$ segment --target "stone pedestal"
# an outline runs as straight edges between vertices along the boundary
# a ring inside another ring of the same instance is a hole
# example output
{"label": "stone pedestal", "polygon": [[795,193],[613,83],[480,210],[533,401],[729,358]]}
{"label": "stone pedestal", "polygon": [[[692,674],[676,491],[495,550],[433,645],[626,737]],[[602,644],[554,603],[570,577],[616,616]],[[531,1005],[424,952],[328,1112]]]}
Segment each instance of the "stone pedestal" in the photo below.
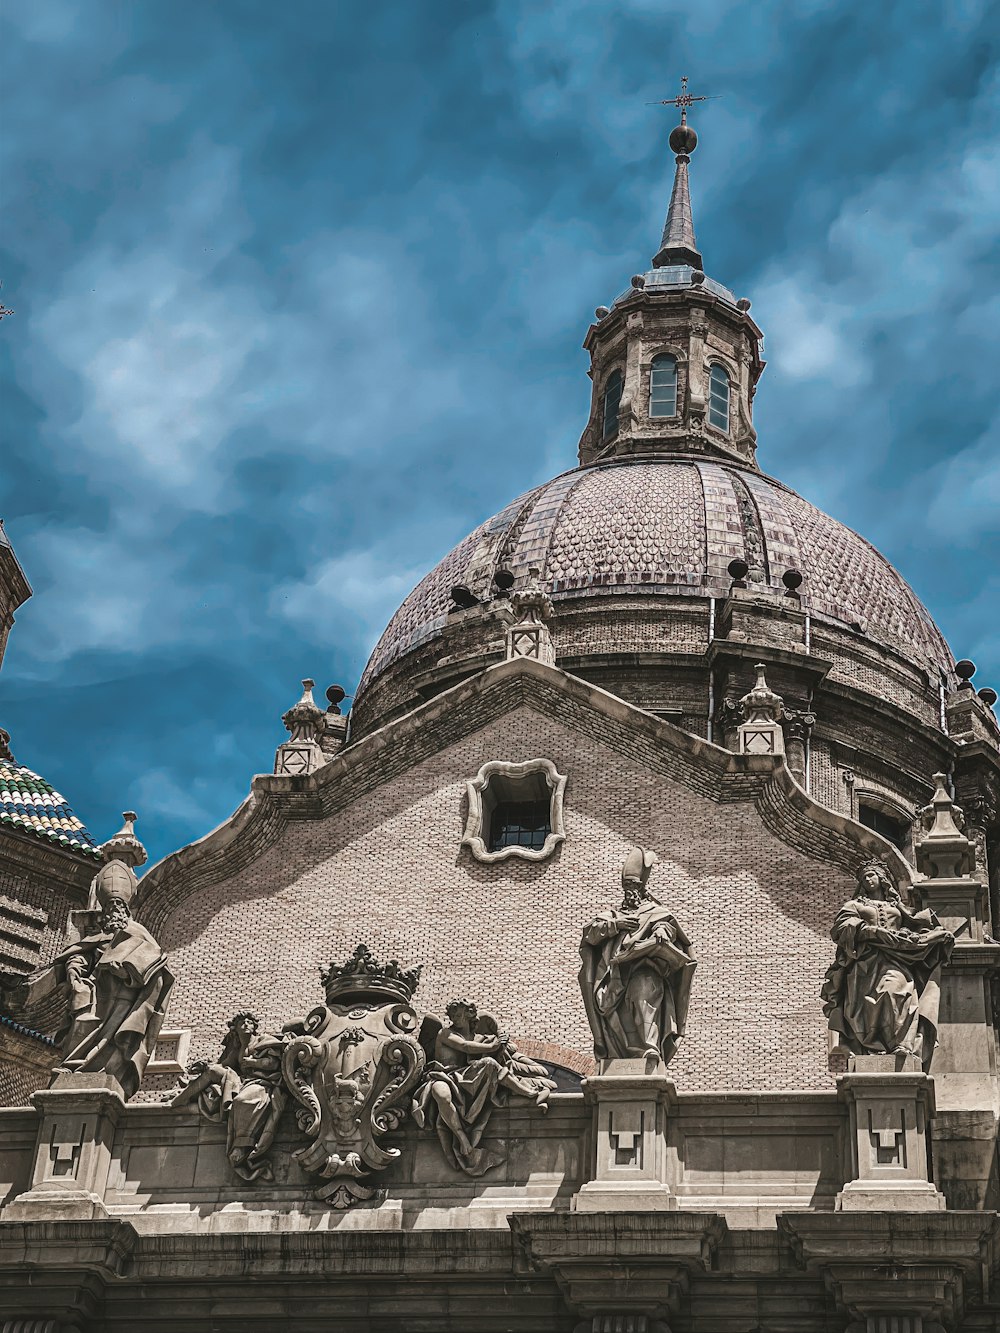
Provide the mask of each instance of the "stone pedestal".
{"label": "stone pedestal", "polygon": [[646,1063],[643,1059],[608,1061],[605,1071],[584,1081],[584,1096],[593,1109],[592,1134],[592,1176],[572,1199],[572,1209],[577,1212],[655,1210],[676,1209],[677,1203],[667,1183],[667,1117],[677,1098],[674,1085],[664,1072],[645,1073]]}
{"label": "stone pedestal", "polygon": [[850,1114],[850,1178],[837,1198],[837,1209],[845,1211],[939,1211],[946,1207],[944,1197],[929,1180],[929,1123],[935,1111],[933,1078],[923,1073],[916,1057],[896,1055],[852,1056],[847,1073],[838,1078],[838,1094],[847,1102]]}
{"label": "stone pedestal", "polygon": [[106,1074],[58,1074],[49,1089],[35,1093],[32,1098],[40,1117],[31,1187],[4,1208],[4,1221],[90,1220],[109,1216],[104,1201],[110,1169],[114,1136],[124,1111],[124,1100],[118,1082]]}

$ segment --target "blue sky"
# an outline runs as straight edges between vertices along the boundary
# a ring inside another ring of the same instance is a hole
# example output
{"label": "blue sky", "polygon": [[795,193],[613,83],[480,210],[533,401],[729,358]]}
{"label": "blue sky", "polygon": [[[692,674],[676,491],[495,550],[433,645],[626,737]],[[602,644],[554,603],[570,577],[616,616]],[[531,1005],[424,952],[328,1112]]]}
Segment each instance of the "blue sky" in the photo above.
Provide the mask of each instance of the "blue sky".
{"label": "blue sky", "polygon": [[710,274],[753,300],[769,363],[755,404],[761,466],[870,538],[900,568],[937,617],[955,652],[978,662],[977,685],[1000,685],[1000,291],[999,18],[990,0],[674,4],[658,0],[376,0],[372,3],[240,0],[5,0],[0,23],[4,224],[0,298],[17,313],[0,324],[3,424],[0,514],[37,594],[19,615],[3,670],[1,718],[17,756],[60,788],[98,838],[110,835],[128,805],[154,858],[209,830],[239,804],[254,772],[268,771],[301,676],[353,689],[375,637],[410,587],[457,539],[515,495],[572,464],[590,393],[581,341],[595,305],[611,300],[654,253],[669,193],[671,112],[644,104],[675,93],[680,74],[719,98],[699,109],[692,186],[699,242]]}

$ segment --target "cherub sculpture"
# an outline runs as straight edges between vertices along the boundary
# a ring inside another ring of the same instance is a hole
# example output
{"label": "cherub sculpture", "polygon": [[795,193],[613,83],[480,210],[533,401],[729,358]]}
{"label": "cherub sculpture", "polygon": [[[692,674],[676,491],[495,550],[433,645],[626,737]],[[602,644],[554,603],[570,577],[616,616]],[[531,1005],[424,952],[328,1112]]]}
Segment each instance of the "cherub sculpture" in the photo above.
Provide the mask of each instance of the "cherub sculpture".
{"label": "cherub sculpture", "polygon": [[480,1145],[495,1107],[504,1105],[510,1096],[529,1098],[543,1111],[555,1085],[544,1066],[522,1055],[490,1014],[479,1015],[476,1004],[464,999],[455,999],[447,1006],[445,1026],[425,1018],[421,1037],[429,1048],[425,1077],[414,1098],[412,1111],[415,1123],[434,1127],[450,1165],[478,1177],[505,1159]]}
{"label": "cherub sculpture", "polygon": [[290,1038],[286,1033],[280,1036],[259,1036],[259,1022],[254,1014],[243,1011],[229,1021],[219,1058],[215,1061],[196,1061],[188,1068],[189,1079],[170,1105],[182,1106],[197,1102],[200,1111],[207,1119],[225,1122],[227,1126],[227,1155],[235,1171],[246,1180],[273,1179],[273,1172],[267,1156],[288,1098],[281,1076],[282,1056]]}

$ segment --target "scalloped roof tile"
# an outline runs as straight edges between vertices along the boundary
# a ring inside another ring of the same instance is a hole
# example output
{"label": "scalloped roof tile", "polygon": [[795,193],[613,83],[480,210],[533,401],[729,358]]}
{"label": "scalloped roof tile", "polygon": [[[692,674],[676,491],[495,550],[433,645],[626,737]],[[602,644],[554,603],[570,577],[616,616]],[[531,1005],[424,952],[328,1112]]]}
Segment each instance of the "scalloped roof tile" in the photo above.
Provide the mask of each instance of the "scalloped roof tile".
{"label": "scalloped roof tile", "polygon": [[[464,540],[429,573],[402,604],[373,651],[357,691],[358,698],[397,659],[441,631],[454,607],[449,592],[455,583],[469,582],[480,595],[486,592],[499,561],[521,580],[533,565],[556,602],[606,591],[724,598],[729,591],[728,561],[746,557],[756,580],[781,592],[781,573],[792,567],[806,575],[800,594],[803,607],[812,614],[848,626],[865,623],[867,635],[934,671],[951,669],[951,654],[933,619],[899,573],[869,542],[777,481],[751,468],[704,458],[666,455],[658,458],[619,459],[571,470],[518,499]],[[471,565],[488,533],[493,561]]]}
{"label": "scalloped roof tile", "polygon": [[0,827],[7,827],[14,831],[31,835],[73,851],[98,856],[97,844],[63,797],[41,776],[22,765],[6,760],[0,760]]}

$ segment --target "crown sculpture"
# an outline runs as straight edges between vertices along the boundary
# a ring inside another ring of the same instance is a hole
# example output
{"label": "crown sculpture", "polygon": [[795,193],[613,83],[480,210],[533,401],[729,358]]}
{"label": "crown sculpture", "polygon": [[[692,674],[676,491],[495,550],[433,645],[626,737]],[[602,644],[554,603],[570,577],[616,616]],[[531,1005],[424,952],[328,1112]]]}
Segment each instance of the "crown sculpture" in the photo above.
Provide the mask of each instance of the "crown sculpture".
{"label": "crown sculpture", "polygon": [[417,987],[422,969],[421,965],[405,970],[397,960],[391,959],[384,965],[380,965],[366,944],[360,943],[345,964],[332,963],[319,971],[328,1004],[343,1003],[351,999],[377,997],[409,1003]]}
{"label": "crown sculpture", "polygon": [[447,1159],[457,1169],[479,1176],[504,1159],[479,1144],[494,1109],[512,1096],[528,1098],[542,1109],[555,1085],[544,1066],[521,1055],[491,1015],[481,1014],[471,1000],[454,1000],[447,1007],[445,1023],[429,1015],[419,1017],[412,1004],[422,967],[405,968],[396,958],[382,964],[363,942],[348,959],[319,970],[327,1002],[275,1034],[261,1034],[256,1016],[244,1011],[232,1017],[218,1059],[197,1061],[189,1067],[184,1085],[171,1101],[174,1106],[196,1105],[207,1118],[227,1123],[227,1153],[233,1169],[245,1180],[274,1179],[270,1155],[284,1109],[292,1102],[298,1129],[310,1141],[291,1156],[319,1182],[313,1196],[338,1209],[375,1196],[370,1177],[399,1158],[399,1150],[380,1142],[411,1113],[419,1126],[435,1130]]}

